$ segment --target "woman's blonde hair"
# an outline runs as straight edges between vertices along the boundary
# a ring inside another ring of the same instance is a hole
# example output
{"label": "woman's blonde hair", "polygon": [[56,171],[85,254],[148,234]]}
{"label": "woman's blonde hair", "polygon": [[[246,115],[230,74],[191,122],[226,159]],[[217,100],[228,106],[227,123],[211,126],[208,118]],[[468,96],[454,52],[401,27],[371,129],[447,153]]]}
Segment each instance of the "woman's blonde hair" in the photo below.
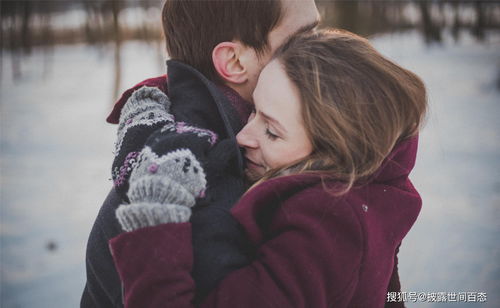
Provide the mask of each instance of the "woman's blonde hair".
{"label": "woman's blonde hair", "polygon": [[347,192],[355,183],[364,181],[379,168],[396,143],[417,134],[421,125],[427,106],[426,90],[422,81],[418,76],[387,59],[372,47],[368,40],[349,32],[335,29],[328,29],[315,32],[302,34],[292,38],[275,53],[274,57],[282,66],[288,77],[300,92],[302,116],[306,130],[313,146],[313,152],[303,160],[279,169],[271,170],[265,174],[262,180],[291,173],[319,172],[338,181],[342,187],[335,193],[340,194]]}

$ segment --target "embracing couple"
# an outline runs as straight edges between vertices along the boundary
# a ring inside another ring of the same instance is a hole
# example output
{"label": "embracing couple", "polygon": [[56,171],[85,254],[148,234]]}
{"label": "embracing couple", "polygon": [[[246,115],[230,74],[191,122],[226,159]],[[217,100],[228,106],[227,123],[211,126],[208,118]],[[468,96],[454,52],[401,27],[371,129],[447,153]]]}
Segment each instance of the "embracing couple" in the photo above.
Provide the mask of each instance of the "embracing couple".
{"label": "embracing couple", "polygon": [[404,302],[386,303],[387,293],[400,291],[397,254],[402,240],[415,222],[421,207],[421,199],[408,178],[416,157],[418,133],[426,108],[426,95],[423,83],[416,75],[385,58],[373,48],[367,40],[349,32],[332,29],[317,30],[319,15],[313,0],[264,0],[184,1],[166,0],[162,16],[168,54],[167,75],[147,80],[126,91],[115,105],[107,121],[118,125],[118,136],[112,169],[113,187],[99,213],[90,235],[87,250],[87,282],[81,301],[83,307],[403,307]]}

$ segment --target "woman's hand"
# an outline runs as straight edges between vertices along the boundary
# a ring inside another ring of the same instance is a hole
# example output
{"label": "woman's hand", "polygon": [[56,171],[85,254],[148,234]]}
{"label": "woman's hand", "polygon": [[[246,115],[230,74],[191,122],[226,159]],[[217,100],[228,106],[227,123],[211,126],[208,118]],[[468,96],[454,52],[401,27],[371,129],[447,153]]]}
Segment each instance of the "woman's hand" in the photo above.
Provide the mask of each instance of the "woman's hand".
{"label": "woman's hand", "polygon": [[169,115],[170,120],[162,127],[150,135],[145,142],[144,148],[137,154],[131,167],[127,196],[130,204],[121,205],[115,213],[125,232],[148,226],[153,226],[165,223],[178,223],[188,221],[191,215],[191,208],[195,205],[196,199],[205,197],[206,177],[202,165],[208,158],[209,151],[217,140],[217,136],[211,131],[190,126],[182,122],[174,122],[173,116]]}
{"label": "woman's hand", "polygon": [[[124,231],[130,231],[140,228],[167,223],[174,223],[187,222],[191,214],[191,209],[195,204],[197,198],[204,196],[206,181],[204,172],[199,162],[189,149],[178,149],[159,156],[151,147],[147,146],[139,153],[137,164],[130,176],[130,187],[127,194],[130,201],[129,205],[123,204],[116,210],[116,215]],[[182,138],[182,135],[177,135],[172,138]]]}

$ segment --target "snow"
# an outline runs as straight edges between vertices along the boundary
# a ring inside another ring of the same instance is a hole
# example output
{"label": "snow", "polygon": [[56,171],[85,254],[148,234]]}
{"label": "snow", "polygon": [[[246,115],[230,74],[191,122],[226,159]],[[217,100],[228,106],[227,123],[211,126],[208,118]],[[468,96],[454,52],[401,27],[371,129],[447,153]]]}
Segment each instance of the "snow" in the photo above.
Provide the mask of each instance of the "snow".
{"label": "snow", "polygon": [[[500,120],[500,90],[497,86],[500,70],[500,34],[490,33],[487,43],[479,43],[463,32],[460,42],[456,44],[448,38],[442,46],[424,46],[413,32],[380,36],[374,39],[374,45],[386,56],[417,73],[424,81],[428,90],[429,112],[426,124],[420,136],[417,163],[411,177],[423,200],[423,207],[418,220],[403,242],[399,256],[401,282],[404,291],[440,292],[479,291],[488,292],[488,307],[498,307],[500,303],[500,266],[498,262],[500,251],[497,238],[500,228],[498,223],[500,216]],[[419,303],[419,306],[433,307],[431,303]],[[449,303],[455,307],[459,304]],[[433,303],[440,306],[444,303]]]}

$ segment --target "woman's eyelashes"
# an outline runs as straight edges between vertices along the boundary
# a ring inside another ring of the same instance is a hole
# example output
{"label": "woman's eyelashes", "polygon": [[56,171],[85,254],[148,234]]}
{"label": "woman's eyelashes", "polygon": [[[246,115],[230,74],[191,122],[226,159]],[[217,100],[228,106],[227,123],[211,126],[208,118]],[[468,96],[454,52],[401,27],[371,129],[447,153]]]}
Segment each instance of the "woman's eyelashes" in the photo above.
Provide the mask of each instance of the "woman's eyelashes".
{"label": "woman's eyelashes", "polygon": [[[276,133],[275,133],[273,129],[271,129],[269,124],[267,120],[259,115],[258,120],[259,125],[265,125],[265,134],[267,138],[273,141],[279,138],[282,138]],[[248,123],[252,121],[257,118],[257,114],[258,114],[255,108],[254,108],[248,119]]]}
{"label": "woman's eyelashes", "polygon": [[279,138],[279,136],[271,131],[268,125],[266,125],[266,127],[265,132],[268,138],[269,139],[273,141]]}

